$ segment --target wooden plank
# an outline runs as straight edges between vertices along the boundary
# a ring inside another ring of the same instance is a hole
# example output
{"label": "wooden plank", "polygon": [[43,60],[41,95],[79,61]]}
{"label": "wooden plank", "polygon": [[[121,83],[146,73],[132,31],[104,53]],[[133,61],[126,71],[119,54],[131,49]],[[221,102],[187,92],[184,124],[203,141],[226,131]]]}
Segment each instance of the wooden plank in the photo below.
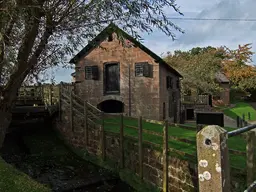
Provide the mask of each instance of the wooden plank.
{"label": "wooden plank", "polygon": [[168,192],[168,121],[165,121],[165,124],[163,130],[163,192]]}
{"label": "wooden plank", "polygon": [[79,107],[81,109],[85,108],[84,107],[84,106],[80,104],[73,99],[73,105]]}
{"label": "wooden plank", "polygon": [[124,129],[123,118],[123,114],[121,114],[120,117],[120,168],[123,169],[124,167],[124,131],[123,127]]}
{"label": "wooden plank", "polygon": [[99,124],[93,121],[93,120],[88,117],[87,116],[87,121],[90,122],[95,125],[97,125]]}
{"label": "wooden plank", "polygon": [[85,143],[86,147],[88,143],[88,125],[87,120],[88,122],[87,117],[88,119],[87,112],[87,102],[85,99],[84,104],[84,131]]}
{"label": "wooden plank", "polygon": [[[84,114],[80,111],[73,107],[73,111],[75,111],[80,117],[84,118]],[[74,117],[74,112],[73,115]]]}
{"label": "wooden plank", "polygon": [[49,90],[49,95],[50,99],[49,97],[50,101],[50,105],[52,105],[53,104],[52,99],[53,99],[52,96],[53,98],[52,91],[52,85],[50,85]]}
{"label": "wooden plank", "polygon": [[99,112],[103,112],[91,104],[89,103],[87,103],[88,106],[93,109]]}
{"label": "wooden plank", "polygon": [[143,132],[148,134],[157,136],[161,137],[164,135],[161,133],[152,131],[143,129]]}
{"label": "wooden plank", "polygon": [[62,99],[62,103],[64,103],[68,105],[69,105],[71,104],[67,101]]}
{"label": "wooden plank", "polygon": [[138,119],[138,125],[139,129],[138,136],[139,134],[138,142],[139,152],[138,150],[139,154],[139,175],[140,179],[143,179],[143,139],[142,134],[143,136],[142,125],[142,119],[141,115]]}
{"label": "wooden plank", "polygon": [[94,114],[94,113],[87,109],[87,114],[88,116],[91,115],[96,119],[99,120],[101,120],[102,117],[100,117]]}
{"label": "wooden plank", "polygon": [[60,83],[59,85],[59,121],[63,120],[61,118],[61,87],[62,87]]}
{"label": "wooden plank", "polygon": [[131,128],[132,129],[139,130],[139,128],[137,127],[128,125],[124,125],[124,127]]}
{"label": "wooden plank", "polygon": [[77,94],[72,93],[74,100],[76,99],[80,101],[83,101],[83,99],[76,95]]}
{"label": "wooden plank", "polygon": [[70,95],[69,95],[62,91],[62,97],[63,97],[68,100],[70,100]]}
{"label": "wooden plank", "polygon": [[229,148],[229,153],[232,154],[237,155],[246,156],[246,152],[236,150],[230,149]]}
{"label": "wooden plank", "polygon": [[255,130],[252,130],[247,133],[247,144],[246,148],[247,158],[247,186],[248,186],[253,182],[256,180],[256,134]]}
{"label": "wooden plank", "polygon": [[105,145],[105,138],[104,123],[104,113],[103,111],[101,115],[102,119],[102,122],[100,128],[101,142],[101,146],[102,160],[105,161],[106,157],[106,153],[105,148],[106,150]]}
{"label": "wooden plank", "polygon": [[193,141],[185,138],[181,138],[173,136],[168,136],[169,140],[173,140],[186,143],[194,145],[196,144],[196,141]]}

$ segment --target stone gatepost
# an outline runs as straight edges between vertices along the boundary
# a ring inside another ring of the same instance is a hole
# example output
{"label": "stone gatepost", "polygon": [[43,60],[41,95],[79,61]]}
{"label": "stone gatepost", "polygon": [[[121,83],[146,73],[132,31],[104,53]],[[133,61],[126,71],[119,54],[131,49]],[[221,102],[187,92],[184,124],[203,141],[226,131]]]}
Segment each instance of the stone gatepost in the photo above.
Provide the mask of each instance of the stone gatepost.
{"label": "stone gatepost", "polygon": [[199,188],[199,192],[230,192],[230,170],[228,150],[227,143],[227,131],[219,126],[212,125],[204,128],[199,132],[197,134],[197,145],[198,167]]}

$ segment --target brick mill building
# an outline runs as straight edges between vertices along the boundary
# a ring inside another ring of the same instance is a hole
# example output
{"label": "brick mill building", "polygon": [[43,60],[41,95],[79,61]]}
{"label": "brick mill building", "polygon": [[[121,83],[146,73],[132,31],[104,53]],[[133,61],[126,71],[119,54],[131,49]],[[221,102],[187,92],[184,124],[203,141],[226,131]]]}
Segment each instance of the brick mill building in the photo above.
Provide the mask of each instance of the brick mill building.
{"label": "brick mill building", "polygon": [[75,93],[100,109],[109,113],[123,113],[130,116],[142,116],[145,118],[159,120],[168,119],[177,123],[180,118],[180,79],[182,76],[174,69],[158,56],[114,24],[110,24],[69,62],[75,64],[75,73],[71,76],[75,77]]}

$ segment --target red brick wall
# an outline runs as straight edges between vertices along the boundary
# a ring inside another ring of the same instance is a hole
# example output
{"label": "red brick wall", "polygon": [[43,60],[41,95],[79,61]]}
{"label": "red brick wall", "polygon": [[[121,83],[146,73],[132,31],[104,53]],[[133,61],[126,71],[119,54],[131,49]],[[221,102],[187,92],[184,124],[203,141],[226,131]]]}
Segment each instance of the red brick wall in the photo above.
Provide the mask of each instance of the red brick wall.
{"label": "red brick wall", "polygon": [[[163,89],[160,96],[160,89],[159,85],[164,86],[165,81],[164,79],[160,85],[159,74],[159,64],[149,55],[137,47],[125,48],[122,45],[117,39],[115,34],[113,34],[114,40],[110,42],[106,40],[101,43],[100,47],[94,49],[89,54],[79,61],[77,65],[80,69],[76,71],[76,80],[82,82],[76,84],[77,94],[88,100],[92,105],[97,105],[104,100],[113,99],[121,101],[124,103],[124,112],[128,115],[129,105],[128,66],[131,65],[131,77],[130,75],[131,83],[131,116],[142,116],[149,119],[154,119],[161,120],[162,103],[166,101],[166,106],[168,106],[166,99],[166,93]],[[106,62],[120,62],[120,95],[111,95],[103,96],[103,64]],[[135,62],[148,62],[153,65],[153,78],[141,77],[135,77]],[[100,76],[99,80],[85,80],[84,69],[85,65],[99,65]],[[165,72],[164,68],[161,68],[163,74]]]}
{"label": "red brick wall", "polygon": [[223,102],[225,105],[229,105],[230,103],[230,85],[228,84],[221,84],[221,86],[223,89],[220,94],[220,98]]}
{"label": "red brick wall", "polygon": [[[165,103],[165,110],[166,118],[168,118],[168,120],[173,121],[174,117],[169,117],[169,107],[176,107],[177,109],[176,118],[179,123],[180,113],[180,90],[181,89],[177,88],[176,83],[179,78],[166,69],[166,67],[164,66],[160,66],[160,102],[161,100],[160,107],[160,119],[163,119],[163,112],[164,114],[163,105],[164,101]],[[172,92],[174,92],[176,97],[177,104],[176,106],[170,105],[169,104],[169,97]],[[166,78],[167,76],[171,76],[173,80],[173,89],[169,90],[167,88],[166,82]]]}

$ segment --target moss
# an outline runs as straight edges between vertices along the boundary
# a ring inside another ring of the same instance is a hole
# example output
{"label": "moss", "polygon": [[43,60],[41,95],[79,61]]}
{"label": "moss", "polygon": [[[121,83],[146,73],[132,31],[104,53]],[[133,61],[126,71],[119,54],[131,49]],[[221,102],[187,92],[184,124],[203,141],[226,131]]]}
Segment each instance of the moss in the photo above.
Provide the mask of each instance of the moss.
{"label": "moss", "polygon": [[51,190],[45,186],[36,182],[27,175],[15,169],[15,168],[8,164],[0,157],[0,191],[16,192],[50,192]]}

